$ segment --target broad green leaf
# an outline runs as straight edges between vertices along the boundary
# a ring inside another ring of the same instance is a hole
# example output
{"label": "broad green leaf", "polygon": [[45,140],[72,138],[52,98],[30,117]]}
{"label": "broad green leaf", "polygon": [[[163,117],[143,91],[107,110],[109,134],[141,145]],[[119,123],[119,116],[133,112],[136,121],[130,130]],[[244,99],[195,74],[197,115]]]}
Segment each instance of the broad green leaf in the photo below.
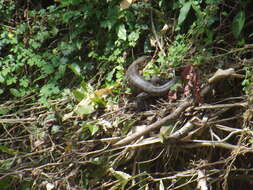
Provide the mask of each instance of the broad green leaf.
{"label": "broad green leaf", "polygon": [[187,16],[191,7],[191,2],[189,1],[190,2],[186,2],[180,10],[180,13],[178,19],[178,25],[181,25],[183,23]]}
{"label": "broad green leaf", "polygon": [[95,104],[92,102],[91,101],[89,97],[88,97],[84,99],[83,99],[76,107],[74,111],[78,114],[81,115],[87,115],[93,113],[95,110]]}
{"label": "broad green leaf", "polygon": [[70,65],[69,64],[69,68],[78,76],[81,76],[81,70],[78,64],[74,63]]}
{"label": "broad green leaf", "polygon": [[123,24],[119,26],[118,29],[118,38],[124,40],[124,42],[127,38],[127,32],[125,28],[125,24],[124,26]]}
{"label": "broad green leaf", "polygon": [[236,37],[234,38],[238,38],[240,35],[245,23],[245,13],[244,11],[240,11],[240,13],[239,11],[235,17],[234,17],[232,25],[232,29],[233,35]]}
{"label": "broad green leaf", "polygon": [[93,104],[85,104],[80,106],[74,111],[80,115],[87,115],[93,113],[95,111],[94,106]]}
{"label": "broad green leaf", "polygon": [[107,74],[106,79],[107,81],[111,81],[113,78],[115,71],[115,69],[113,69]]}
{"label": "broad green leaf", "polygon": [[134,31],[130,33],[128,37],[130,47],[131,46],[135,46],[136,45],[136,41],[140,38],[139,37],[140,32],[138,31]]}

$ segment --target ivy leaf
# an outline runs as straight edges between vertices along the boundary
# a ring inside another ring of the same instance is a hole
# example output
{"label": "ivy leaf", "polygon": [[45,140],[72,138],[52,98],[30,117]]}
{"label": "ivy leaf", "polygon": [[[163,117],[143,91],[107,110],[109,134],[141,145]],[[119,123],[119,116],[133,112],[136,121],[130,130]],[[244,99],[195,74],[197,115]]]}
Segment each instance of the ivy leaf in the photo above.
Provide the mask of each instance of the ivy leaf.
{"label": "ivy leaf", "polygon": [[189,1],[190,2],[186,2],[180,10],[180,13],[178,19],[178,25],[181,25],[183,23],[187,16],[191,7],[191,2]]}
{"label": "ivy leaf", "polygon": [[239,37],[242,30],[244,26],[245,22],[245,13],[244,11],[240,11],[240,13],[239,11],[235,17],[234,17],[232,25],[232,29],[233,35],[236,37],[234,38],[238,38]]}
{"label": "ivy leaf", "polygon": [[124,24],[121,24],[118,28],[118,38],[124,40],[124,42],[127,38],[127,32]]}

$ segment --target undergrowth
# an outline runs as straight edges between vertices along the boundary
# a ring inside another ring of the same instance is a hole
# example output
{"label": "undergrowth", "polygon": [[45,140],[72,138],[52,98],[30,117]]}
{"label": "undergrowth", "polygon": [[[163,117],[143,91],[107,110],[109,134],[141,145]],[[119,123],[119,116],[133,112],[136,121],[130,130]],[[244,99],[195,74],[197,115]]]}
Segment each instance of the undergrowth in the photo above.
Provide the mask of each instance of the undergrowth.
{"label": "undergrowth", "polygon": [[[0,95],[0,189],[181,189],[205,189],[205,186],[214,189],[235,189],[252,187],[250,180],[252,173],[252,103],[252,21],[252,4],[250,0],[238,1],[216,0],[145,1],[73,0],[35,1],[0,0]],[[126,83],[125,71],[131,62],[143,54],[152,55],[152,61],[146,64],[143,74],[149,80],[154,75],[170,78],[176,75],[181,75],[181,89],[168,94],[169,100],[165,98],[151,103],[149,109],[140,113],[132,107],[133,97]],[[136,139],[121,146],[113,146],[122,138],[155,123],[175,111],[186,96],[193,98],[195,103],[182,110],[176,119],[163,124],[160,128],[165,128],[166,133],[157,129],[143,136],[144,141]],[[169,141],[172,133],[193,122],[197,129],[190,132],[188,138],[182,137],[176,141]],[[201,92],[210,82],[214,75],[218,80],[206,96],[201,97]],[[227,70],[234,71],[226,75]],[[223,69],[217,74],[217,69]],[[217,77],[220,73],[223,78]]]}

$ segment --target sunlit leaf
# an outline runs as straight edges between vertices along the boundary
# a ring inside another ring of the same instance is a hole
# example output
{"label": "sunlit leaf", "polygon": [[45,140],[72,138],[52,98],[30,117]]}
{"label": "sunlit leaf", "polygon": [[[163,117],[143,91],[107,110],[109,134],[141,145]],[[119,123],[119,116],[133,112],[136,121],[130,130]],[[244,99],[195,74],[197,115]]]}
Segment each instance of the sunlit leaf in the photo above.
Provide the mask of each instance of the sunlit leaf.
{"label": "sunlit leaf", "polygon": [[118,28],[118,38],[124,40],[124,42],[127,38],[127,32],[125,26],[126,25],[121,24]]}
{"label": "sunlit leaf", "polygon": [[91,96],[87,95],[89,96],[86,97],[81,101],[79,103],[75,108],[74,110],[77,114],[82,115],[86,115],[94,112],[95,110],[95,106],[96,106],[94,102],[91,101]]}
{"label": "sunlit leaf", "polygon": [[104,99],[97,96],[93,97],[95,98],[91,98],[91,101],[95,103],[100,107],[105,107],[106,105],[106,101]]}
{"label": "sunlit leaf", "polygon": [[99,130],[99,127],[97,125],[93,124],[87,124],[87,123],[83,125],[84,129],[87,128],[90,132],[92,136]]}
{"label": "sunlit leaf", "polygon": [[128,37],[129,43],[129,45],[134,47],[136,45],[136,41],[140,38],[139,37],[140,32],[138,31],[134,31],[130,33]]}
{"label": "sunlit leaf", "polygon": [[94,104],[90,102],[85,102],[87,103],[81,104],[79,103],[77,106],[77,108],[75,110],[76,113],[80,115],[87,115],[93,113],[95,111]]}
{"label": "sunlit leaf", "polygon": [[79,90],[74,90],[72,91],[74,96],[76,100],[80,102],[85,96],[84,93]]}
{"label": "sunlit leaf", "polygon": [[91,93],[89,92],[93,91],[93,87],[88,83],[84,81],[82,81],[81,84],[82,90],[87,93]]}
{"label": "sunlit leaf", "polygon": [[69,68],[78,76],[81,76],[81,70],[78,64],[74,63],[70,65],[69,64]]}

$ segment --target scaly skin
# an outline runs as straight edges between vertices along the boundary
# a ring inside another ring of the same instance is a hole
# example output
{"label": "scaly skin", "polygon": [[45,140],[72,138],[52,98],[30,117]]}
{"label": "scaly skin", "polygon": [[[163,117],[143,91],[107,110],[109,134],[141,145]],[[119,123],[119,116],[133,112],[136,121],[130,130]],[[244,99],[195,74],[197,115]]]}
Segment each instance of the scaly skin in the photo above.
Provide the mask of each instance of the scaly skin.
{"label": "scaly skin", "polygon": [[153,96],[161,96],[166,95],[166,94],[170,88],[171,87],[177,82],[178,78],[176,77],[164,84],[159,86],[156,86],[151,83],[143,78],[139,73],[139,66],[145,62],[151,59],[149,56],[142,56],[133,62],[129,67],[126,73],[127,78],[129,83],[132,87],[140,92],[145,92],[150,95]]}

